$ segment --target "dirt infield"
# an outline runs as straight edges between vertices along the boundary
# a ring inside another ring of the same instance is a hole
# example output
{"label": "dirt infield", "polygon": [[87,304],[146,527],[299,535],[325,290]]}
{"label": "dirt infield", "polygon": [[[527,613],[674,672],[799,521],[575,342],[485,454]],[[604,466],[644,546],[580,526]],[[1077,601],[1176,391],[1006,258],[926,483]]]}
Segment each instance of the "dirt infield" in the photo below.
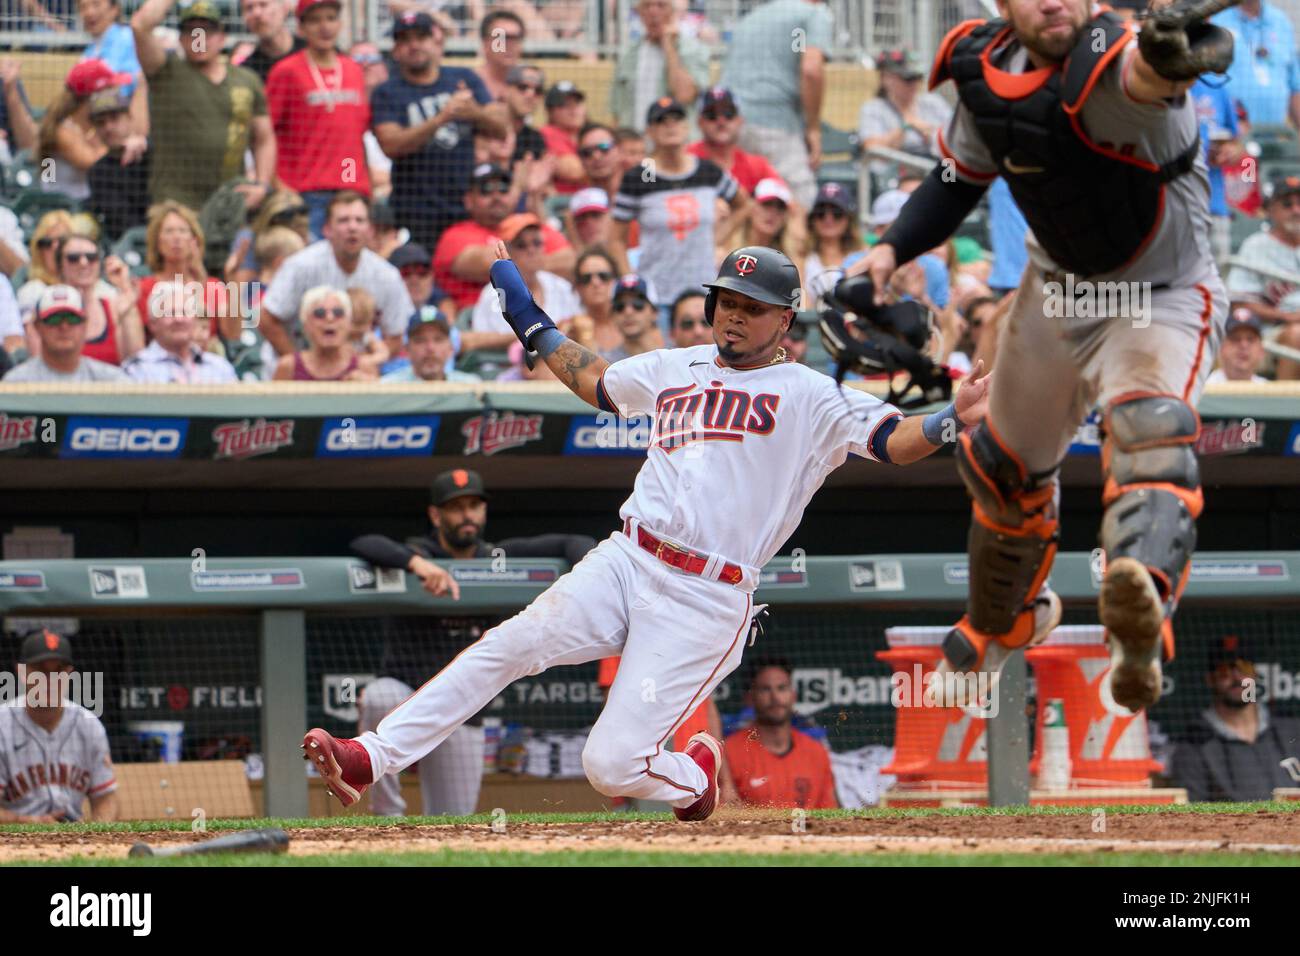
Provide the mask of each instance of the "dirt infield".
{"label": "dirt infield", "polygon": [[[1275,852],[1300,854],[1300,816],[1294,813],[1106,813],[1103,832],[1094,831],[1098,818],[1091,814],[1012,816],[989,815],[834,818],[809,818],[800,823],[788,812],[723,811],[707,823],[686,825],[668,821],[609,821],[578,823],[512,823],[507,819],[502,833],[485,823],[450,825],[327,826],[291,828],[290,854],[304,856],[364,851],[396,853],[449,849],[554,852],[617,850],[694,852],[879,854],[884,853],[1107,853],[1143,850],[1174,854],[1207,851],[1248,853]],[[141,840],[160,847],[196,842],[204,836],[163,830],[151,832],[74,833],[58,832],[0,834],[0,864],[26,860],[70,860],[74,858],[124,858],[132,844]]]}

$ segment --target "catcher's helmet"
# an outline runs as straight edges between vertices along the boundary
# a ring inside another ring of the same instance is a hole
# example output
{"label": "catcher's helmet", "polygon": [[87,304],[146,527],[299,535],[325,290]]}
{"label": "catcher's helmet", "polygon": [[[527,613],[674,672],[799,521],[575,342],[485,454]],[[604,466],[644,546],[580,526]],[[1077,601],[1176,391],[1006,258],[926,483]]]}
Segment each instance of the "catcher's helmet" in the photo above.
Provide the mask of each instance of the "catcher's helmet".
{"label": "catcher's helmet", "polygon": [[750,246],[733,250],[723,262],[716,279],[703,285],[709,290],[705,300],[705,316],[707,324],[712,325],[719,288],[739,293],[765,303],[797,309],[801,298],[801,285],[798,269],[790,259],[779,251],[768,247]]}

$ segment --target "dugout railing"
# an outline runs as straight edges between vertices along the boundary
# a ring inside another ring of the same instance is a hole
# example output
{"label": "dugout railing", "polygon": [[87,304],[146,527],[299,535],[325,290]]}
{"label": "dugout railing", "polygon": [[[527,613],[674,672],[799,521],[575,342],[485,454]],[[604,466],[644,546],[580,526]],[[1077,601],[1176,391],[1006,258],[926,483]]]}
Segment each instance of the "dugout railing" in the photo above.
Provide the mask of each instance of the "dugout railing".
{"label": "dugout railing", "polygon": [[[44,624],[71,632],[79,669],[104,673],[104,715],[117,761],[129,761],[127,725],[141,720],[182,719],[186,726],[185,760],[252,756],[264,775],[265,811],[272,816],[306,816],[309,786],[297,746],[308,725],[321,723],[340,735],[355,730],[347,691],[374,674],[380,647],[398,635],[437,631],[474,634],[526,604],[567,569],[561,562],[499,559],[452,564],[462,589],[459,603],[430,597],[409,574],[377,574],[365,563],[347,558],[208,559],[196,558],[0,562],[0,610],[6,618],[4,665],[13,668],[19,632]],[[778,655],[794,664],[800,725],[818,733],[836,752],[893,744],[896,716],[886,693],[889,669],[878,657],[887,627],[950,624],[966,598],[966,557],[960,554],[780,557],[766,567],[756,600],[772,605],[772,621],[747,658]],[[1203,676],[1205,647],[1227,633],[1240,634],[1255,650],[1264,697],[1277,714],[1295,715],[1300,688],[1300,552],[1198,554],[1178,620],[1180,656],[1166,671],[1166,696],[1152,712],[1152,752],[1185,735],[1208,699]],[[515,684],[492,705],[507,725],[562,732],[578,742],[602,706],[593,664],[556,670]],[[988,724],[990,799],[998,803],[1024,802],[1029,790],[1027,763],[1032,729],[1024,707],[1004,705]],[[1092,554],[1060,554],[1052,579],[1066,606],[1066,623],[1094,624],[1099,564]],[[744,665],[720,687],[716,698],[727,722],[743,714]],[[533,767],[534,776],[575,777],[574,752],[556,743],[550,767]],[[1032,690],[1015,667],[1002,690],[1005,703]]]}

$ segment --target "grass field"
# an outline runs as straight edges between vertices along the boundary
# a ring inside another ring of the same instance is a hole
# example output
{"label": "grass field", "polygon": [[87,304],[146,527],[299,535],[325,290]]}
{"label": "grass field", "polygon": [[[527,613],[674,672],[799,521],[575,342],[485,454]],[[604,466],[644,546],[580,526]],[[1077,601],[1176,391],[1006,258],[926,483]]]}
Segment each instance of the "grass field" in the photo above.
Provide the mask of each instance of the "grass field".
{"label": "grass field", "polygon": [[[1259,803],[1226,805],[1001,808],[840,811],[811,811],[801,818],[790,811],[726,809],[704,824],[679,824],[667,813],[521,814],[504,817],[341,817],[283,820],[214,820],[198,835],[184,822],[87,823],[67,825],[0,825],[0,862],[6,865],[181,866],[785,866],[985,866],[989,865],[1186,866],[1300,866],[1300,804]],[[156,846],[181,846],[236,830],[280,826],[291,835],[286,854],[236,854],[128,859],[126,853],[137,840]]]}

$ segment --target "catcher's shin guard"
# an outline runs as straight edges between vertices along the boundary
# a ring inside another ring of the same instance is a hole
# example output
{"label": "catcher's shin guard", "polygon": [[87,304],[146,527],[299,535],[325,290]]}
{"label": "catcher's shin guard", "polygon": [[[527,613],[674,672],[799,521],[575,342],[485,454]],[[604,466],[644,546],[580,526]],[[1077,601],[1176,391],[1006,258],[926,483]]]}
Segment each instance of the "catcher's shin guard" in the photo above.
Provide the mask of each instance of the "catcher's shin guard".
{"label": "catcher's shin guard", "polygon": [[1049,573],[1057,549],[1058,533],[1056,468],[1041,474],[1030,474],[1022,461],[1001,442],[987,421],[960,437],[957,453],[958,469],[973,499],[972,522],[968,538],[969,570],[969,593],[967,613],[945,638],[942,650],[954,670],[979,669],[991,640],[1006,648],[1023,647],[1046,636],[1046,631],[1035,625],[1035,602]]}
{"label": "catcher's shin guard", "polygon": [[[1158,640],[1151,636],[1155,614],[1144,610],[1153,590],[1160,620],[1155,622],[1166,659],[1173,659],[1173,633],[1167,622],[1184,590],[1196,541],[1195,521],[1204,506],[1193,445],[1201,428],[1197,411],[1176,396],[1133,393],[1117,398],[1105,411],[1102,462],[1105,479],[1103,494],[1104,513],[1100,541],[1108,562],[1101,597],[1102,622],[1113,636],[1129,643]],[[1150,579],[1150,588],[1130,580],[1138,574],[1123,558],[1144,568]]]}

